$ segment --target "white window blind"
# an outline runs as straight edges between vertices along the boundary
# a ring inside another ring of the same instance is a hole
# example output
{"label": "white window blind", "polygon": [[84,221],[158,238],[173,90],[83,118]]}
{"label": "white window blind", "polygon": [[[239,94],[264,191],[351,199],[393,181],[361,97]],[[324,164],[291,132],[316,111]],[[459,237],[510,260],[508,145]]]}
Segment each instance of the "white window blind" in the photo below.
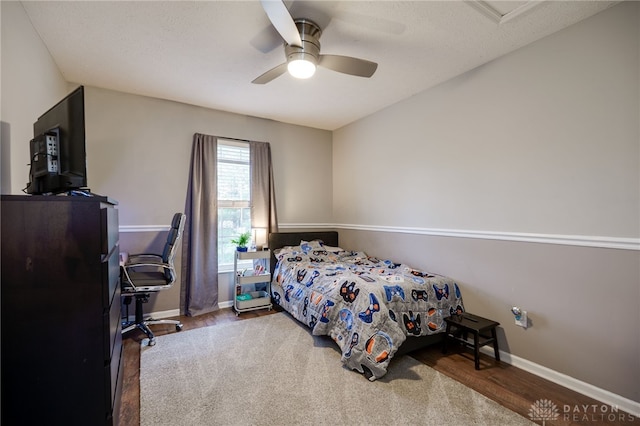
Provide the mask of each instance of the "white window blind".
{"label": "white window blind", "polygon": [[243,232],[251,231],[250,209],[251,203],[250,148],[248,143],[244,142],[218,139],[217,158],[218,223],[218,257],[219,269],[224,270],[231,268],[233,264],[234,255],[236,248],[230,241]]}

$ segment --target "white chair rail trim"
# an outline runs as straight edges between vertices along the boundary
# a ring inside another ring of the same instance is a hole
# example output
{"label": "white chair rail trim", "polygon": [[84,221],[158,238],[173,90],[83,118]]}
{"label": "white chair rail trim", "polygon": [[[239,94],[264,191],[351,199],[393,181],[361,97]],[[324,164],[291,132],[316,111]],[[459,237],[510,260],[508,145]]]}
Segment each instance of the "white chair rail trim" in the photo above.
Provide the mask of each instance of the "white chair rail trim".
{"label": "white chair rail trim", "polygon": [[411,234],[450,237],[482,239],[551,244],[617,249],[640,251],[640,238],[632,238],[601,236],[590,236],[530,233],[486,231],[450,229],[424,228],[350,224],[316,224],[288,223],[278,225],[282,230],[307,228],[322,229],[326,228],[335,229],[342,229]]}
{"label": "white chair rail trim", "polygon": [[[607,236],[590,236],[509,232],[427,228],[348,224],[314,223],[280,223],[279,228],[283,230],[292,229],[342,229],[411,234],[449,237],[483,239],[535,243],[566,245],[640,251],[640,238],[611,237]],[[169,226],[163,225],[135,225],[133,226],[120,226],[119,230],[123,233],[146,232],[160,232],[169,230]]]}

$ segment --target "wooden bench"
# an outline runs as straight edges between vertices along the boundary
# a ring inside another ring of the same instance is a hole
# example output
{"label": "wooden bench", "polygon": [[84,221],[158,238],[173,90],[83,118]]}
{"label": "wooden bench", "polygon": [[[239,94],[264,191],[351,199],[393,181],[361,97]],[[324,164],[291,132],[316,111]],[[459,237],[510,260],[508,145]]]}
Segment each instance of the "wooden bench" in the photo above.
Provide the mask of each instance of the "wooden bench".
{"label": "wooden bench", "polygon": [[[496,328],[500,323],[468,313],[464,313],[459,315],[453,315],[444,319],[447,325],[445,337],[443,341],[442,353],[446,353],[447,349],[447,341],[451,339],[460,343],[474,350],[475,369],[479,371],[479,348],[492,342],[496,361],[500,361],[498,345],[496,334]],[[468,333],[473,335],[473,340],[468,340]]]}

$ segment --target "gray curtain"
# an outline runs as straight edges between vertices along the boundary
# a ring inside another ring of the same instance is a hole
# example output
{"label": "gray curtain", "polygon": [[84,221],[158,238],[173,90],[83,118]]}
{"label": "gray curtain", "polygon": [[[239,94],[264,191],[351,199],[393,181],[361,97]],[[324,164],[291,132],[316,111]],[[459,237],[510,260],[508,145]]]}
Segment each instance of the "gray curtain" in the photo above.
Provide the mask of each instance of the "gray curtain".
{"label": "gray curtain", "polygon": [[[253,229],[262,229],[265,234],[262,238],[267,238],[269,233],[274,232],[278,232],[278,226],[276,210],[274,182],[272,169],[270,144],[265,142],[258,142],[250,141],[250,148],[251,180],[251,197],[252,201],[251,216],[251,221]],[[263,241],[258,241],[258,243],[267,243],[266,239]]]}
{"label": "gray curtain", "polygon": [[218,309],[218,269],[217,224],[218,220],[217,195],[217,138],[213,136],[194,133],[189,181],[185,208],[186,222],[183,236],[181,282],[181,311],[183,315],[193,316],[213,311]]}

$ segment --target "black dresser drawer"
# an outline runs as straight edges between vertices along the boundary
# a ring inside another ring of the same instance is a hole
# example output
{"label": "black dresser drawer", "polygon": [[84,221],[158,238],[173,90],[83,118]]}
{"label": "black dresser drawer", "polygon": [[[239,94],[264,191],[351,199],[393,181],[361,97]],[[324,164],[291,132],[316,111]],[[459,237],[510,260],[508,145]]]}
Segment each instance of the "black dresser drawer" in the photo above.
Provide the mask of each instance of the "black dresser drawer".
{"label": "black dresser drawer", "polygon": [[103,315],[103,322],[104,328],[103,332],[105,345],[104,346],[104,359],[107,360],[111,359],[116,351],[118,344],[122,345],[121,328],[121,305],[119,302],[120,298],[119,297],[120,293],[119,288],[116,293],[118,297],[114,301],[111,306],[111,309]]}
{"label": "black dresser drawer", "polygon": [[[116,243],[108,257],[104,258],[102,272],[103,304],[107,310],[114,301],[119,301],[120,283],[119,249],[119,245]],[[118,293],[117,298],[116,297],[116,292]]]}
{"label": "black dresser drawer", "polygon": [[[105,390],[104,394],[105,398],[105,407],[108,407],[108,411],[111,412],[119,401],[117,401],[121,386],[123,365],[122,364],[122,346],[120,346],[112,359],[110,364],[105,366],[104,370],[105,378]],[[117,418],[119,414],[118,412],[113,412],[113,416]]]}
{"label": "black dresser drawer", "polygon": [[105,208],[102,208],[101,213],[102,229],[101,227],[102,253],[105,257],[110,254],[114,246],[118,244],[119,240],[119,224],[118,213],[116,209],[110,208],[105,204]]}

